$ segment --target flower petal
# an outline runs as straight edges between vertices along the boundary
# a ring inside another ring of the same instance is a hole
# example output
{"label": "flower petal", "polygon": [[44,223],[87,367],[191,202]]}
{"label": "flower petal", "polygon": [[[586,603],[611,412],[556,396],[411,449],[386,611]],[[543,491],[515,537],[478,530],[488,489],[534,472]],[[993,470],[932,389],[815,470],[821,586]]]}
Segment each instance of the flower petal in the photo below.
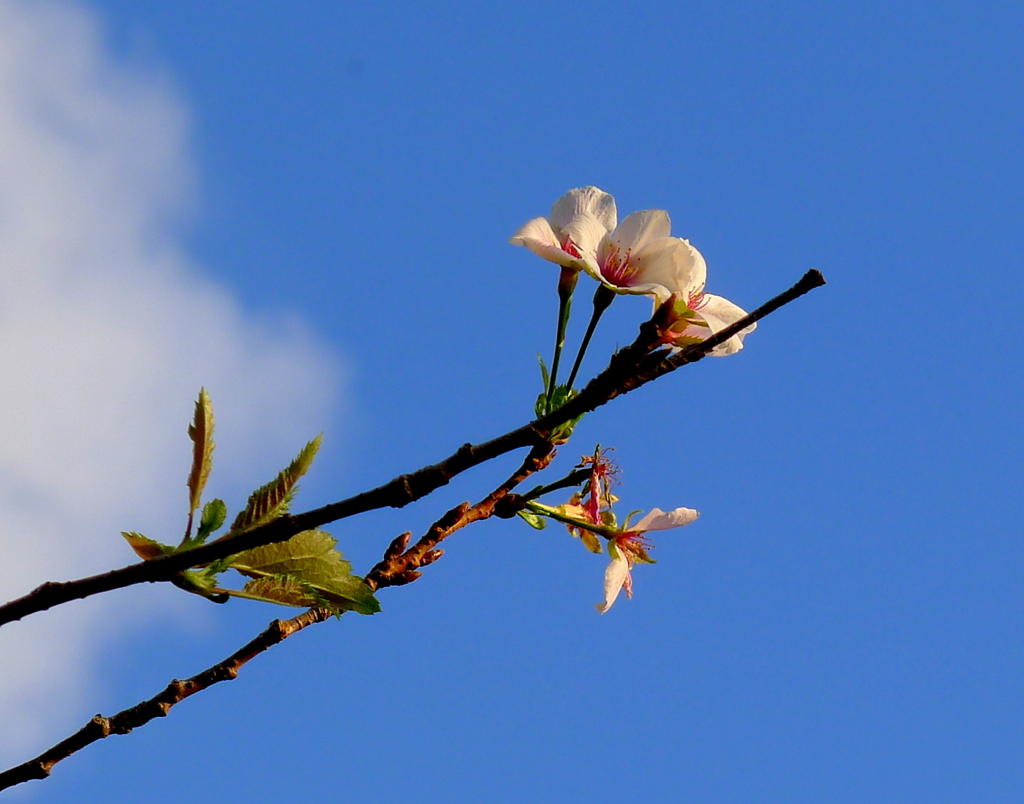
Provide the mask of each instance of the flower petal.
{"label": "flower petal", "polygon": [[524,239],[529,238],[538,241],[548,243],[554,245],[559,245],[559,241],[548,220],[542,217],[537,217],[529,221],[525,224],[511,237],[509,242],[518,245],[524,245]]}
{"label": "flower petal", "polygon": [[[716,333],[744,317],[747,313],[741,308],[725,298],[710,294],[705,294],[697,314],[706,321],[712,333]],[[743,346],[742,342],[744,337],[756,328],[756,323],[743,329],[736,335],[713,349],[709,354],[713,356],[725,356],[733,354],[741,350]]]}
{"label": "flower petal", "polygon": [[583,215],[588,215],[594,218],[608,231],[616,229],[617,213],[614,197],[594,186],[588,186],[571,190],[555,202],[552,208],[550,219],[552,226],[560,230],[568,226],[572,220]]}
{"label": "flower petal", "polygon": [[612,235],[612,240],[624,251],[630,248],[635,252],[654,240],[666,238],[670,235],[671,227],[670,219],[667,212],[663,210],[645,210],[632,213],[615,229]]}
{"label": "flower petal", "polygon": [[680,263],[690,259],[690,250],[687,244],[678,238],[664,237],[649,243],[638,251],[629,256],[628,269],[623,271],[622,265],[609,257],[614,254],[614,245],[606,238],[599,252],[599,263],[606,268],[597,278],[618,293],[642,295],[651,295],[655,297],[655,308],[680,290],[676,285]]}
{"label": "flower petal", "polygon": [[607,231],[599,220],[591,214],[581,214],[568,223],[562,230],[562,242],[569,238],[579,251],[583,260],[594,265],[599,245],[607,235]]}
{"label": "flower petal", "polygon": [[606,613],[615,601],[628,577],[630,572],[629,564],[626,558],[619,553],[612,560],[606,570],[604,584],[605,601],[594,605],[600,614]]}
{"label": "flower petal", "polygon": [[688,240],[680,238],[674,238],[682,244],[683,248],[676,254],[677,266],[676,284],[679,291],[686,298],[693,294],[701,292],[706,284],[707,272],[706,261],[698,250],[690,244]]}
{"label": "flower petal", "polygon": [[648,294],[654,294],[659,302],[664,302],[674,293],[680,291],[677,283],[681,265],[690,259],[690,250],[687,244],[678,238],[664,237],[648,243],[631,255],[630,263],[635,265],[635,272],[628,278],[628,289],[624,287],[620,292]]}
{"label": "flower petal", "polygon": [[642,532],[675,528],[691,523],[699,517],[699,512],[693,509],[681,507],[669,512],[665,512],[658,508],[653,509],[634,525],[628,529],[632,532]]}
{"label": "flower petal", "polygon": [[563,250],[547,218],[539,217],[529,221],[521,227],[509,241],[514,244],[525,246],[536,254],[550,261],[563,266],[580,268],[581,264],[577,259]]}

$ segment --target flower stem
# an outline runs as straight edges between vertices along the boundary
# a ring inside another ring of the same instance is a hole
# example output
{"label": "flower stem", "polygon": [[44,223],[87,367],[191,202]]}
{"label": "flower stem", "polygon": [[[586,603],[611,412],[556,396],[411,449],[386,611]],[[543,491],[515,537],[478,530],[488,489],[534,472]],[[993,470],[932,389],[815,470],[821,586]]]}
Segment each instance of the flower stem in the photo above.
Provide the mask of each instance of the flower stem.
{"label": "flower stem", "polygon": [[623,534],[620,529],[603,525],[598,525],[561,514],[554,508],[532,501],[528,501],[525,507],[534,513],[595,533],[611,540]]}
{"label": "flower stem", "polygon": [[532,490],[520,496],[521,501],[529,502],[549,493],[558,490],[578,486],[590,478],[593,470],[589,467],[581,469],[576,469],[564,478],[548,485],[538,486]]}
{"label": "flower stem", "polygon": [[579,350],[567,384],[571,388],[576,377],[584,356],[597,325],[603,313],[610,305],[616,294],[609,288],[602,284],[597,287],[593,300],[594,311]]}
{"label": "flower stem", "polygon": [[552,399],[557,383],[557,375],[562,351],[564,347],[567,326],[570,315],[572,297],[579,275],[578,270],[563,267],[560,276],[558,285],[559,309],[555,347],[546,395],[545,412],[550,412]]}

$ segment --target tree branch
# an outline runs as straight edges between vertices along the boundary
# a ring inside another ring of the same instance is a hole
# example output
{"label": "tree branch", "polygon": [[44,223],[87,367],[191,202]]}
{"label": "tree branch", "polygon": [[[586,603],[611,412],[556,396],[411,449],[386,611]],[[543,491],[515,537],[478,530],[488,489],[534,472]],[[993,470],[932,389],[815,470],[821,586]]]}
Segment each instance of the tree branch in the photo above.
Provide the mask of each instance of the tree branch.
{"label": "tree branch", "polygon": [[443,551],[435,549],[439,543],[456,531],[473,522],[489,518],[495,513],[495,507],[510,494],[511,490],[533,474],[546,468],[554,457],[555,451],[550,443],[535,445],[519,469],[489,495],[475,505],[464,503],[450,510],[432,525],[423,537],[411,548],[407,549],[410,533],[405,533],[392,542],[381,561],[366,575],[366,581],[374,589],[408,583],[420,576],[419,569],[439,558]]}
{"label": "tree branch", "polygon": [[555,428],[688,363],[696,362],[733,335],[825,282],[819,270],[810,270],[794,286],[705,341],[670,355],[658,348],[661,344],[657,317],[641,325],[639,335],[631,345],[614,354],[607,368],[592,380],[574,399],[548,414],[492,440],[475,445],[468,443],[440,462],[397,477],[379,487],[304,513],[285,516],[236,536],[222,538],[191,550],[156,558],[97,575],[66,582],[46,582],[23,597],[0,606],[0,626],[64,603],[139,583],[167,581],[182,571],[258,546],[289,539],[297,533],[377,508],[406,506],[447,484],[453,477],[477,465],[523,447],[531,447],[546,444]]}
{"label": "tree branch", "polygon": [[[33,759],[0,773],[0,791],[31,780],[48,778],[54,765],[91,744],[114,734],[126,734],[156,718],[166,716],[177,703],[220,682],[235,679],[244,665],[257,656],[307,626],[327,620],[332,616],[330,611],[320,608],[312,608],[290,620],[274,620],[265,631],[226,659],[184,681],[175,679],[157,695],[109,718],[97,715],[80,730]],[[546,468],[554,456],[554,448],[548,443],[535,446],[517,471],[476,505],[463,503],[445,513],[412,548],[407,549],[410,533],[404,533],[390,544],[381,561],[366,576],[367,583],[374,589],[407,584],[421,576],[421,568],[437,560],[444,553],[435,547],[454,532],[473,522],[486,519],[493,515],[495,506],[529,476]]]}
{"label": "tree branch", "polygon": [[325,609],[313,608],[289,620],[273,620],[267,629],[229,657],[207,669],[183,681],[175,679],[157,695],[109,718],[97,715],[77,732],[31,760],[0,773],[0,791],[33,779],[43,779],[49,776],[54,765],[94,742],[114,734],[126,734],[156,718],[166,716],[174,705],[197,693],[223,681],[234,680],[244,665],[257,656],[285,639],[310,625],[327,620],[332,614]]}

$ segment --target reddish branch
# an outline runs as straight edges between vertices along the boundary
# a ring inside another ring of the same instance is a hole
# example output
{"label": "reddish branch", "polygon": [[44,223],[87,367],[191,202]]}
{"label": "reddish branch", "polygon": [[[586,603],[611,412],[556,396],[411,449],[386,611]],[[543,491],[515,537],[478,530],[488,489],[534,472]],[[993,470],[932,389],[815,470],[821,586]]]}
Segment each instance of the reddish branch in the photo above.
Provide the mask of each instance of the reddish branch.
{"label": "reddish branch", "polygon": [[555,428],[687,363],[696,362],[737,333],[825,282],[820,272],[811,269],[795,285],[734,324],[701,343],[682,350],[671,356],[662,348],[658,316],[642,325],[636,341],[613,356],[608,366],[573,399],[553,412],[492,440],[475,445],[467,443],[443,461],[397,477],[382,486],[304,513],[286,516],[242,534],[226,538],[174,555],[164,556],[94,576],[67,582],[47,582],[23,597],[0,606],[0,626],[63,603],[139,583],[167,581],[188,568],[200,566],[250,548],[288,539],[300,532],[381,507],[402,507],[427,495],[468,469],[521,447],[533,447],[547,443]]}
{"label": "reddish branch", "polygon": [[[307,626],[327,620],[333,615],[327,609],[313,608],[288,621],[275,620],[258,636],[226,659],[184,681],[174,680],[157,695],[109,718],[97,715],[76,733],[55,745],[37,757],[0,774],[0,791],[31,780],[48,778],[54,765],[94,742],[115,734],[126,734],[156,718],[166,716],[177,703],[220,682],[235,679],[244,665],[257,656]],[[421,576],[421,568],[437,560],[444,553],[436,546],[453,533],[471,523],[492,517],[498,503],[508,498],[513,489],[531,475],[546,468],[554,456],[554,449],[549,443],[535,447],[513,475],[477,504],[462,503],[446,513],[409,549],[410,533],[404,533],[390,544],[379,563],[366,576],[367,583],[374,589],[407,584]]]}
{"label": "reddish branch", "polygon": [[366,580],[374,589],[405,584],[414,580],[420,576],[420,568],[436,560],[444,552],[436,548],[439,543],[456,531],[473,522],[489,518],[494,515],[496,506],[508,497],[511,491],[529,476],[546,468],[554,456],[554,450],[551,444],[545,443],[534,447],[518,470],[483,500],[474,505],[464,503],[450,510],[442,517],[410,549],[408,546],[411,534],[407,532],[396,538],[389,546],[382,559],[366,576]]}

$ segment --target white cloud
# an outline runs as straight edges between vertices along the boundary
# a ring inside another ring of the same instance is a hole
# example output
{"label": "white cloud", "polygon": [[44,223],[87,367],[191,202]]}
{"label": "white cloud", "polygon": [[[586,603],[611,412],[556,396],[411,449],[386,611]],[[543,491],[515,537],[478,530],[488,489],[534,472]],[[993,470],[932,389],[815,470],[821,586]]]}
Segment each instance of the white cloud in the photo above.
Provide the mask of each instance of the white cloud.
{"label": "white cloud", "polygon": [[[338,361],[293,318],[253,321],[225,289],[204,276],[175,243],[175,229],[190,200],[193,169],[187,149],[187,111],[166,78],[121,64],[107,51],[95,16],[80,6],[43,0],[0,0],[0,598],[11,599],[47,579],[67,579],[129,563],[130,556],[117,534],[122,528],[169,536],[182,527],[188,447],[184,432],[200,384],[210,390],[218,416],[218,488],[232,487],[232,468],[251,482],[252,467],[288,456],[325,425],[338,390]],[[79,725],[82,692],[89,688],[90,648],[119,620],[101,600],[72,604],[0,630],[0,758],[15,760],[61,733],[54,726]]]}

